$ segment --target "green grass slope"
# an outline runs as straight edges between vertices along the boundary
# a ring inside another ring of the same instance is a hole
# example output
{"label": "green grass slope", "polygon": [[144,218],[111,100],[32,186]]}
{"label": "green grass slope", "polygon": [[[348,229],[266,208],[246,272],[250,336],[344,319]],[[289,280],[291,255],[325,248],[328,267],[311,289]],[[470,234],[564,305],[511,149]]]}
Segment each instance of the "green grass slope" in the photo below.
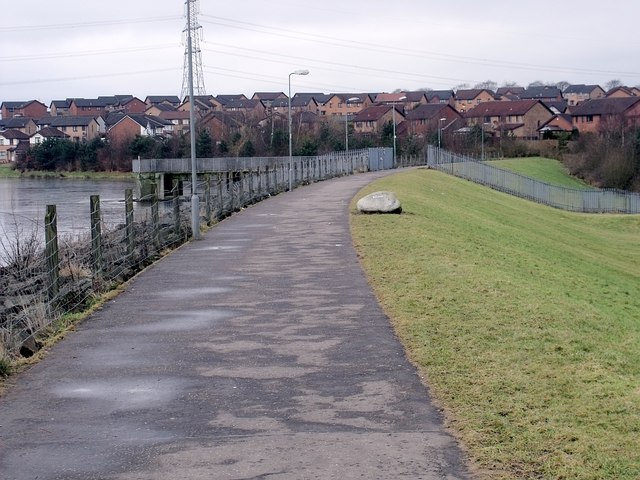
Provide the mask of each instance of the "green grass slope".
{"label": "green grass slope", "polygon": [[640,479],[640,216],[573,214],[535,204],[432,170],[419,169],[398,174],[373,183],[356,197],[378,190],[393,190],[403,203],[403,215],[352,215],[353,239],[376,294],[390,317],[411,358],[422,368],[435,395],[478,466],[492,478]]}
{"label": "green grass slope", "polygon": [[485,163],[507,170],[554,185],[571,188],[582,189],[593,188],[581,180],[570,175],[565,167],[557,160],[540,157],[526,157],[528,158],[507,159],[490,161]]}

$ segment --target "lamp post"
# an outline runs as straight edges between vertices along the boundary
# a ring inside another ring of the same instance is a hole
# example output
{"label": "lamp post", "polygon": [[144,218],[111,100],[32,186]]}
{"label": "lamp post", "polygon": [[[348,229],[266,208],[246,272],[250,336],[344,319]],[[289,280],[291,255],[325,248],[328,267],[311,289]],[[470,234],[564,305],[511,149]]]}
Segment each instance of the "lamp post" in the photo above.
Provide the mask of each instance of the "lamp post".
{"label": "lamp post", "polygon": [[349,149],[348,144],[348,106],[349,102],[353,102],[361,99],[358,97],[352,97],[345,100],[345,150],[347,154]]}
{"label": "lamp post", "polygon": [[310,70],[297,70],[293,72],[289,73],[288,80],[288,124],[289,146],[289,177],[288,181],[289,185],[289,191],[293,190],[292,189],[292,129],[291,106],[291,75],[308,75]]}
{"label": "lamp post", "polygon": [[438,163],[440,163],[441,155],[441,147],[442,127],[442,123],[447,120],[445,119],[447,118],[440,118],[438,122]]}
{"label": "lamp post", "polygon": [[[396,153],[397,149],[396,142],[396,126],[395,115],[396,107],[395,109],[396,101],[392,102],[392,113],[393,135],[393,162],[395,166],[396,158]],[[408,97],[404,96],[403,96],[399,98],[398,97],[397,101],[402,101],[406,99]]]}

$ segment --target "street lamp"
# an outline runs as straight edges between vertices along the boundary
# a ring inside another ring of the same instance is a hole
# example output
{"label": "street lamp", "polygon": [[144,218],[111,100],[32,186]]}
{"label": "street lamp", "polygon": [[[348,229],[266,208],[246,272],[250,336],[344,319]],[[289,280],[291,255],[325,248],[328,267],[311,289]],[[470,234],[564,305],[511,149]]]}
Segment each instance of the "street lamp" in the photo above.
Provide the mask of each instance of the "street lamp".
{"label": "street lamp", "polygon": [[359,101],[361,99],[358,97],[350,97],[352,98],[348,98],[345,102],[345,111],[346,109],[345,116],[345,150],[347,154],[349,149],[348,146],[348,106],[349,102]]}
{"label": "street lamp", "polygon": [[292,189],[292,129],[291,106],[291,75],[308,75],[310,71],[305,69],[303,70],[297,70],[293,72],[289,73],[288,80],[288,123],[289,145],[289,191],[293,190]]}
{"label": "street lamp", "polygon": [[446,121],[446,118],[441,118],[439,119],[438,128],[438,149],[442,148],[441,147],[442,123]]}
{"label": "street lamp", "polygon": [[[397,148],[396,147],[396,127],[395,114],[396,108],[395,110],[396,101],[392,102],[392,113],[393,135],[393,160],[395,166]],[[402,101],[406,99],[408,97],[404,96],[403,96],[399,98],[398,97],[397,101]]]}

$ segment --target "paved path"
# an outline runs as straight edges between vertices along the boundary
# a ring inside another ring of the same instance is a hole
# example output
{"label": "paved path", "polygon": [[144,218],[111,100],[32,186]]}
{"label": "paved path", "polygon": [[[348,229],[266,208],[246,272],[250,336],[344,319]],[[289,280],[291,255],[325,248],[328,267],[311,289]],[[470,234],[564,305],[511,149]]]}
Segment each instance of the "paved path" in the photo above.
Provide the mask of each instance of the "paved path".
{"label": "paved path", "polygon": [[261,479],[470,479],[455,441],[443,429],[441,420],[368,287],[350,242],[347,209],[350,198],[363,186],[384,173],[353,176],[309,186],[267,200],[228,219],[197,240],[173,253],[135,279],[127,291],[86,321],[52,350],[45,360],[22,375],[9,393],[0,399],[0,478],[4,480]]}

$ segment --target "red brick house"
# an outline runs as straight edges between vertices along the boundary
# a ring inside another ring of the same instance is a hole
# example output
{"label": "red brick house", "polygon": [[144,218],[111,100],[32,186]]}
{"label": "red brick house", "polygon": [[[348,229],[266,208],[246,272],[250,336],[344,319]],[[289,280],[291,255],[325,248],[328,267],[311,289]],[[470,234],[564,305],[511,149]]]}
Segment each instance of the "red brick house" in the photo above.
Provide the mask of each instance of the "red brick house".
{"label": "red brick house", "polygon": [[28,135],[31,135],[36,132],[37,128],[37,124],[32,118],[24,117],[12,117],[14,118],[4,119],[0,120],[0,130],[4,129],[9,130],[9,129],[18,130]]}
{"label": "red brick house", "polygon": [[601,98],[605,96],[605,91],[598,85],[593,85],[578,84],[569,86],[562,92],[563,98],[567,101],[569,106],[574,106],[591,99]]}
{"label": "red brick house", "polygon": [[39,118],[47,115],[47,106],[36,100],[31,100],[29,101],[16,101],[2,102],[0,108],[1,118],[4,120],[16,117]]}
{"label": "red brick house", "polygon": [[355,133],[361,133],[374,134],[381,133],[383,127],[386,123],[393,122],[394,116],[396,125],[404,121],[405,117],[401,106],[393,105],[374,105],[364,109],[354,116],[353,120]]}
{"label": "red brick house", "polygon": [[406,121],[409,134],[423,136],[431,132],[435,132],[444,125],[449,125],[458,120],[463,120],[462,115],[455,110],[452,106],[447,103],[441,104],[436,103],[432,104],[421,105],[414,109],[406,113]]}
{"label": "red brick house", "polygon": [[484,128],[490,127],[491,131],[497,136],[511,135],[522,139],[540,139],[538,129],[553,117],[554,113],[541,100],[516,100],[512,101],[496,101],[483,103],[468,111],[465,116],[469,125],[484,124]]}
{"label": "red brick house", "polygon": [[198,127],[207,131],[215,141],[220,141],[241,130],[243,126],[243,122],[240,114],[234,112],[214,111],[204,116],[198,123]]}
{"label": "red brick house", "polygon": [[61,131],[56,128],[50,127],[44,127],[29,137],[29,145],[37,145],[42,143],[47,140],[52,139],[68,139],[70,136]]}
{"label": "red brick house", "polygon": [[640,97],[633,96],[631,97],[608,97],[586,101],[573,109],[571,113],[574,128],[577,128],[581,133],[588,132],[601,132],[609,128],[614,128],[634,126],[640,126]]}
{"label": "red brick house", "polygon": [[172,123],[154,116],[135,114],[124,114],[120,119],[110,126],[107,132],[107,137],[114,142],[119,143],[130,141],[137,136],[146,136],[153,137],[164,136],[171,133],[173,129]]}

